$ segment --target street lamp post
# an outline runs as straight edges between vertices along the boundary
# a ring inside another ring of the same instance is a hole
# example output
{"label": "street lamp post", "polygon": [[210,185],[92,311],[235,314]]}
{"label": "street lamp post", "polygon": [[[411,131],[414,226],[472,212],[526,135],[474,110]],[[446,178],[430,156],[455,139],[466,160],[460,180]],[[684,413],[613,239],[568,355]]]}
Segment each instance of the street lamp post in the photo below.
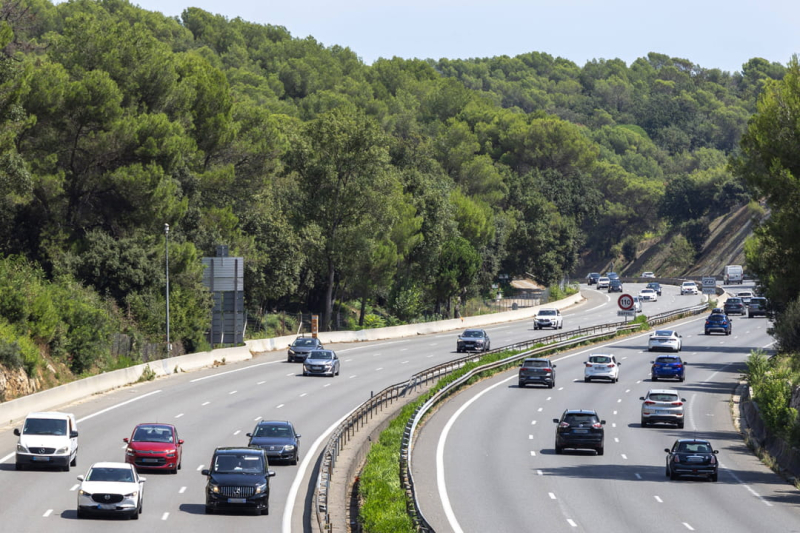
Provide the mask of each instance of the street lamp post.
{"label": "street lamp post", "polygon": [[165,237],[165,257],[166,279],[166,334],[167,356],[169,356],[171,352],[170,333],[169,301],[169,297],[170,293],[169,288],[169,245],[168,247],[169,239],[169,224],[165,223],[164,225]]}

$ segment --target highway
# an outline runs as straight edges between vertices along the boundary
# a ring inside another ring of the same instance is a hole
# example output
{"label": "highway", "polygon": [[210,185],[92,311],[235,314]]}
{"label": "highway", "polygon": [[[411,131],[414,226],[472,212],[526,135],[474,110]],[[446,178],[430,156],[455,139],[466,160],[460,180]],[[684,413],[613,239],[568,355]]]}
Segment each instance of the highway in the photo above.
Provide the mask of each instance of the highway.
{"label": "highway", "polygon": [[[36,532],[52,529],[56,520],[60,531],[106,531],[110,521],[101,519],[78,520],[75,512],[77,479],[95,461],[124,461],[124,438],[129,436],[135,423],[159,421],[175,424],[185,442],[182,468],[177,475],[145,473],[144,507],[140,520],[124,522],[127,531],[151,531],[156,527],[179,531],[217,531],[225,527],[241,531],[309,531],[311,521],[310,498],[317,459],[330,430],[348,413],[375,392],[406,379],[415,372],[458,357],[455,351],[456,332],[381,342],[325,346],[336,350],[342,360],[341,375],[335,378],[302,377],[300,364],[286,362],[286,351],[266,353],[247,362],[175,375],[97,395],[71,406],[53,406],[53,410],[72,412],[77,416],[80,433],[78,463],[69,473],[52,470],[16,471],[13,464],[16,439],[10,426],[0,427],[0,470],[5,481],[0,488],[0,497],[4,503],[0,511],[5,531]],[[199,471],[207,465],[215,446],[246,445],[248,433],[260,419],[291,420],[301,435],[299,466],[273,464],[276,475],[271,481],[270,516],[255,517],[244,513],[204,514],[204,478]],[[606,322],[616,322],[616,296],[586,290],[587,301],[565,311],[564,330]],[[493,348],[553,333],[547,330],[534,331],[530,320],[487,327]],[[677,297],[673,294],[647,306],[653,313],[700,302],[700,296]],[[542,391],[527,390],[528,398],[535,399]]]}
{"label": "highway", "polygon": [[[525,531],[658,532],[693,531],[719,532],[800,531],[800,492],[760,463],[733,428],[729,401],[751,350],[770,347],[773,339],[767,335],[767,319],[734,317],[732,335],[703,335],[704,314],[660,327],[678,330],[683,336],[682,358],[688,362],[686,382],[650,381],[649,367],[655,353],[647,353],[647,334],[638,334],[591,347],[584,347],[555,356],[557,386],[518,388],[516,370],[496,375],[464,391],[440,407],[419,433],[413,451],[413,473],[423,513],[437,532]],[[670,480],[665,475],[665,451],[676,438],[708,438],[719,452],[720,468],[718,483],[692,479]],[[563,455],[554,454],[555,423],[565,409],[595,409],[605,422],[605,455],[599,456],[593,451],[565,451]],[[662,425],[640,427],[641,397],[651,388],[676,388],[687,401],[685,429]],[[583,363],[591,353],[614,353],[621,362],[619,383],[583,381]]]}

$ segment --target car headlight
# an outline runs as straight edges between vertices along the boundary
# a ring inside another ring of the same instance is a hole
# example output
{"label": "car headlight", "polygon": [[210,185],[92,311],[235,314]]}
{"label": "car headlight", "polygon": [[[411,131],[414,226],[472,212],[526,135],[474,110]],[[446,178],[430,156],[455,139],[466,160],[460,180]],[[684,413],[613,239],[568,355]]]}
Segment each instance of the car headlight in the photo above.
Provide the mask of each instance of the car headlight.
{"label": "car headlight", "polygon": [[130,456],[134,456],[135,454],[135,450],[129,447],[126,450],[126,455]]}
{"label": "car headlight", "polygon": [[89,497],[93,494],[82,489],[79,490],[79,495],[81,496],[85,496]]}
{"label": "car headlight", "polygon": [[255,491],[256,494],[260,494],[266,492],[267,484],[268,483],[264,483],[256,486]]}
{"label": "car headlight", "polygon": [[166,455],[166,457],[171,458],[177,457],[176,456],[176,450],[174,449],[172,450],[167,450]]}
{"label": "car headlight", "polygon": [[29,450],[24,446],[23,445],[18,443],[17,446],[17,452],[25,453],[29,453]]}
{"label": "car headlight", "polygon": [[289,349],[288,352],[289,355],[295,355],[295,351],[291,349]]}
{"label": "car headlight", "polygon": [[284,451],[293,451],[295,448],[295,446],[293,445],[285,445],[284,447]]}
{"label": "car headlight", "polygon": [[54,452],[57,454],[64,454],[69,452],[69,448],[68,446],[64,446],[64,447],[59,448]]}
{"label": "car headlight", "polygon": [[138,495],[138,491],[134,491],[132,492],[124,495],[124,498],[133,499],[137,497]]}
{"label": "car headlight", "polygon": [[220,492],[220,488],[219,485],[213,483],[209,485],[209,491],[213,493],[218,493]]}

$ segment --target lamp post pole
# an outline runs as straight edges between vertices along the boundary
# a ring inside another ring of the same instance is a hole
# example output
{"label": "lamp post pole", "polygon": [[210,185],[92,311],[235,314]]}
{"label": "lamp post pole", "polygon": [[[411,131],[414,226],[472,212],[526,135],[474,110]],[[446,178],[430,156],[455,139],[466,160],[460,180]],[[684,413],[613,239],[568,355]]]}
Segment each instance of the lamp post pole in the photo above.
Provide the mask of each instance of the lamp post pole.
{"label": "lamp post pole", "polygon": [[168,247],[169,239],[169,224],[164,223],[165,239],[165,257],[166,279],[166,336],[167,356],[169,356],[171,352],[170,333],[169,301],[170,292],[169,289],[169,245]]}

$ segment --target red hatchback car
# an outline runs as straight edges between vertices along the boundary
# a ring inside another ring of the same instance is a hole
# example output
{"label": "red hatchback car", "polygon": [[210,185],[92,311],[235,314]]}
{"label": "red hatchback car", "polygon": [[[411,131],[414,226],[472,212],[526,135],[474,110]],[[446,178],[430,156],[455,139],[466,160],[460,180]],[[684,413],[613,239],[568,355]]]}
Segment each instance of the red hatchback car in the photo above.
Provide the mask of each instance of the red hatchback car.
{"label": "red hatchback car", "polygon": [[184,441],[178,438],[177,430],[174,425],[157,423],[145,423],[137,425],[134,429],[131,437],[122,439],[128,444],[126,451],[126,462],[134,465],[138,469],[168,470],[174,475],[181,468],[182,452],[182,445]]}

